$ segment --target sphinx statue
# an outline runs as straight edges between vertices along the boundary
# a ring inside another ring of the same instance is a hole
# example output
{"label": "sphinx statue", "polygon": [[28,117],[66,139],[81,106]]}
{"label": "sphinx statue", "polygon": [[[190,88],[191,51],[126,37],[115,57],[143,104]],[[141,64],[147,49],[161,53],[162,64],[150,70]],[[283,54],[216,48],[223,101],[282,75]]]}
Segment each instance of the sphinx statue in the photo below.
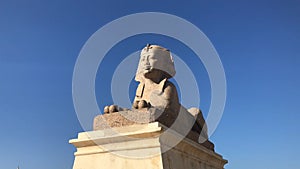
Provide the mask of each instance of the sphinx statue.
{"label": "sphinx statue", "polygon": [[[169,50],[163,47],[156,45],[148,45],[143,48],[140,55],[140,59],[138,67],[136,72],[135,79],[139,84],[136,90],[135,97],[132,106],[132,111],[147,111],[154,110],[159,112],[159,115],[155,117],[155,120],[169,127],[173,124],[179,114],[181,113],[182,123],[183,127],[187,123],[192,123],[191,131],[199,134],[205,140],[202,144],[209,149],[214,150],[214,145],[208,139],[207,132],[207,128],[201,110],[197,108],[193,108],[187,109],[182,106],[179,101],[177,90],[174,84],[167,79],[173,78],[176,73],[173,59]],[[128,109],[121,108],[116,105],[111,105],[109,106],[105,106],[104,110],[104,114],[112,114],[118,112],[124,111],[128,111]]]}

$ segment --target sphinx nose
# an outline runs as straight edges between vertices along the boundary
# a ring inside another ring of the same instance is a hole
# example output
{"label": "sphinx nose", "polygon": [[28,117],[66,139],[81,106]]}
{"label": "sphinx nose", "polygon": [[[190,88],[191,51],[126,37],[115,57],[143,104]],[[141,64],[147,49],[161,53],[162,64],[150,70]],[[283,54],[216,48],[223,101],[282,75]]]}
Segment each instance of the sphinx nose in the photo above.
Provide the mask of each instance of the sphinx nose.
{"label": "sphinx nose", "polygon": [[151,66],[149,61],[146,61],[143,67],[144,67],[145,70],[150,70]]}
{"label": "sphinx nose", "polygon": [[149,56],[147,56],[145,60],[145,65],[150,65],[149,58]]}
{"label": "sphinx nose", "polygon": [[150,65],[150,62],[147,60],[145,64],[146,65]]}

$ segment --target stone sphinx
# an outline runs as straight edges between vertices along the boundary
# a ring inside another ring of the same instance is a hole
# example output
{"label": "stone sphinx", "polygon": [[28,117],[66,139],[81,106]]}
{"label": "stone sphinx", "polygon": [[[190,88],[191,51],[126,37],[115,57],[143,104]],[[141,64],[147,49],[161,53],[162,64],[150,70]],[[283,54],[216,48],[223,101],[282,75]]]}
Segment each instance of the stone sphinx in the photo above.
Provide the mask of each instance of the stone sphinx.
{"label": "stone sphinx", "polygon": [[[167,49],[157,45],[146,45],[141,52],[138,68],[136,73],[135,80],[139,82],[132,107],[132,110],[121,108],[116,105],[111,105],[104,108],[104,116],[111,116],[105,118],[110,127],[123,126],[138,123],[147,123],[157,121],[168,127],[172,126],[176,119],[180,114],[180,126],[175,130],[181,133],[180,128],[191,125],[190,131],[187,137],[197,142],[200,135],[202,138],[202,145],[209,149],[214,150],[214,144],[208,141],[207,132],[207,128],[201,110],[194,108],[187,109],[182,106],[179,101],[177,90],[174,84],[168,80],[173,77],[176,73],[173,60],[170,51]],[[106,127],[101,123],[100,118],[103,117],[97,116],[94,120],[94,130],[102,129]],[[122,118],[122,113],[127,115],[131,119]]]}

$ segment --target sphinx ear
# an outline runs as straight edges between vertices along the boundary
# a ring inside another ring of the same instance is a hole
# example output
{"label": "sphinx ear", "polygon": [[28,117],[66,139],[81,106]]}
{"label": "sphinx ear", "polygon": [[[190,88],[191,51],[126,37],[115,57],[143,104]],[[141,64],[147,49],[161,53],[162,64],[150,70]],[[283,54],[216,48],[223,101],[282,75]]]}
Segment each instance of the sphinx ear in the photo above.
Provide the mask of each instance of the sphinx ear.
{"label": "sphinx ear", "polygon": [[141,82],[138,86],[136,92],[136,97],[140,97],[140,99],[143,95],[145,84]]}
{"label": "sphinx ear", "polygon": [[158,86],[158,90],[162,93],[164,90],[164,89],[167,79],[166,78],[164,79],[160,82]]}

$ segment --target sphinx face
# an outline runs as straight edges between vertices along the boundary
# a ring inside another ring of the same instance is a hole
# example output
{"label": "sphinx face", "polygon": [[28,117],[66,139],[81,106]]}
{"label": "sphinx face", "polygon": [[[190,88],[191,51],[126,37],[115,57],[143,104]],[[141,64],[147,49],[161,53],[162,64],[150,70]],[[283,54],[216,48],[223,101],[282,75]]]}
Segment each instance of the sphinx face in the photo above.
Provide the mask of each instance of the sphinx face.
{"label": "sphinx face", "polygon": [[148,52],[146,52],[142,54],[140,60],[140,65],[139,63],[141,73],[145,74],[150,72],[155,68],[153,67],[157,67],[157,62],[158,60],[157,55],[156,55],[152,52],[153,53]]}
{"label": "sphinx face", "polygon": [[145,75],[150,73],[154,71],[153,70],[165,72],[164,73],[167,77],[166,78],[174,77],[175,73],[174,63],[169,50],[166,49],[156,45],[152,45],[145,47],[142,51],[140,56],[140,60],[138,68],[136,75],[136,79],[138,82],[140,78],[145,77]]}

